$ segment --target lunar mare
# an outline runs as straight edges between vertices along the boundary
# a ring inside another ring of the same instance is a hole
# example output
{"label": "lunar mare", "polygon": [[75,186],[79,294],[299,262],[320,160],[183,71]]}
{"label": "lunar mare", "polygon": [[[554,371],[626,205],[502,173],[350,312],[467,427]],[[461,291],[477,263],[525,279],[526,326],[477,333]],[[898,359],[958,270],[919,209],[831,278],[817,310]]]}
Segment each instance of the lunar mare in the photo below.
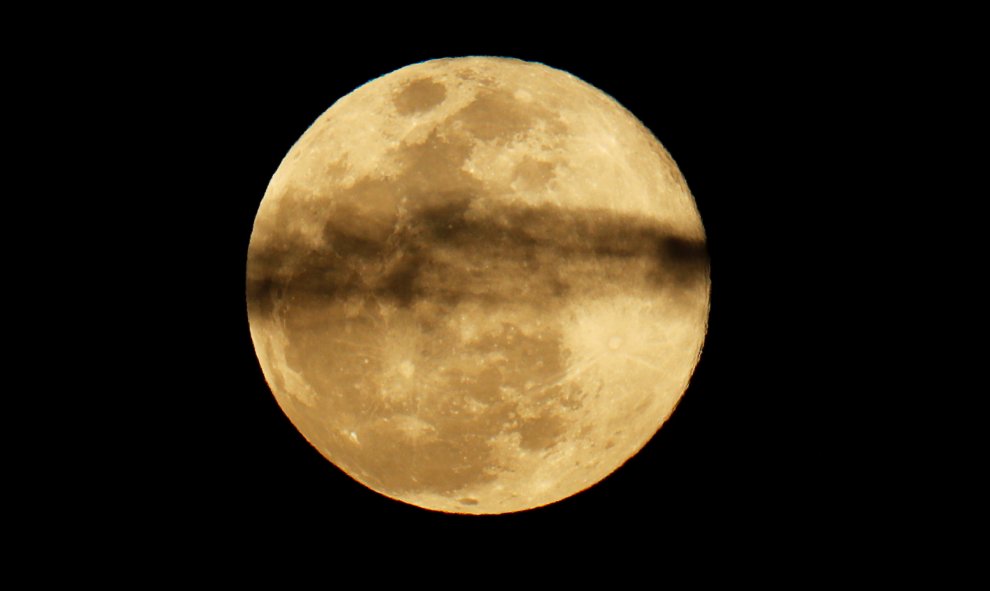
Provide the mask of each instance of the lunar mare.
{"label": "lunar mare", "polygon": [[259,207],[248,251],[247,300],[251,333],[263,372],[282,410],[315,448],[354,479],[389,497],[429,509],[462,513],[502,513],[524,510],[564,499],[598,482],[636,453],[668,418],[687,387],[706,334],[710,285],[704,230],[695,203],[679,170],[662,146],[638,120],[607,95],[567,73],[539,64],[501,58],[457,58],[418,63],[371,81],[335,103],[297,140],[275,173]]}

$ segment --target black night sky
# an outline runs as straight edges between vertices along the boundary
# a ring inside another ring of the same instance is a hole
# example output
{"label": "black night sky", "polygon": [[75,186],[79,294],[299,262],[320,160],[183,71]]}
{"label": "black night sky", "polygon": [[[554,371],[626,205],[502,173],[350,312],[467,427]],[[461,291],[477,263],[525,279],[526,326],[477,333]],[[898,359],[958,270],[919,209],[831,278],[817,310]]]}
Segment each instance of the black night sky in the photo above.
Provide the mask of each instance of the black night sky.
{"label": "black night sky", "polygon": [[[545,545],[593,544],[605,547],[635,538],[662,545],[748,544],[756,531],[787,547],[786,541],[811,536],[839,513],[838,500],[850,495],[845,479],[836,480],[828,445],[818,437],[827,421],[831,433],[841,433],[848,418],[833,414],[838,395],[830,372],[842,366],[845,354],[829,347],[829,326],[839,311],[822,303],[838,282],[848,286],[852,278],[836,276],[829,249],[808,236],[822,229],[820,218],[839,161],[830,150],[843,139],[830,127],[849,87],[823,82],[837,79],[829,52],[817,47],[796,48],[790,39],[738,38],[719,46],[635,33],[606,45],[519,31],[512,35],[459,40],[415,39],[357,47],[343,42],[267,43],[210,43],[202,33],[189,45],[175,41],[150,56],[128,97],[153,124],[147,132],[159,146],[147,172],[157,181],[154,221],[161,273],[174,281],[149,280],[134,297],[160,300],[155,351],[149,356],[141,426],[121,419],[129,433],[121,470],[129,475],[136,529],[144,534],[179,530],[190,541],[229,540],[286,545],[324,533],[370,544],[386,539],[492,548],[510,540],[529,551]],[[350,479],[309,445],[280,411],[260,371],[249,334],[245,301],[246,253],[254,216],[271,175],[297,137],[336,100],[370,79],[427,58],[498,54],[542,63],[571,73],[613,96],[656,135],[680,167],[696,200],[708,235],[712,287],[709,333],[689,389],[671,419],[639,454],[601,483],[576,496],[544,508],[505,516],[475,517],[433,513],[382,497]]]}

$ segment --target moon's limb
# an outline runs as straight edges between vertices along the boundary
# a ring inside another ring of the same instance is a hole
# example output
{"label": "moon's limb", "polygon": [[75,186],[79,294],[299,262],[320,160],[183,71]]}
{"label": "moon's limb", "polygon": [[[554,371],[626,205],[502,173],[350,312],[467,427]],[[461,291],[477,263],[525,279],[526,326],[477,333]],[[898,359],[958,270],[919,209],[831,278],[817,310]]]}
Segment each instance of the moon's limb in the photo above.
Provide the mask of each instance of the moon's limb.
{"label": "moon's limb", "polygon": [[672,411],[687,385],[705,338],[710,284],[702,223],[679,170],[648,130],[606,95],[568,74],[537,64],[493,58],[466,58],[418,63],[370,82],[331,107],[294,145],[271,181],[256,218],[248,259],[248,305],[252,336],[265,374],[284,412],[321,453],[357,480],[388,496],[431,509],[469,513],[497,513],[522,510],[560,500],[603,479],[646,443]]}

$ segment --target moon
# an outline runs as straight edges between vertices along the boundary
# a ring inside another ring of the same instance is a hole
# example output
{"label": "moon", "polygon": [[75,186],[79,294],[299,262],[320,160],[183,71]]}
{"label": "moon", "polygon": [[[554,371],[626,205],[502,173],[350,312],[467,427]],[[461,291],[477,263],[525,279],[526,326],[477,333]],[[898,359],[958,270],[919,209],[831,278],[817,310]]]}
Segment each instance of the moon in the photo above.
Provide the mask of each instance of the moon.
{"label": "moon", "polygon": [[428,61],[408,66],[371,81],[334,103],[293,145],[270,181],[254,222],[247,258],[247,306],[251,335],[262,370],[281,409],[302,434],[327,459],[357,481],[387,497],[427,509],[453,513],[492,514],[522,511],[560,501],[592,486],[620,467],[653,437],[686,391],[706,334],[711,286],[704,228],[694,200],[675,162],[648,129],[608,95],[570,74],[544,65],[506,58],[470,57]]}

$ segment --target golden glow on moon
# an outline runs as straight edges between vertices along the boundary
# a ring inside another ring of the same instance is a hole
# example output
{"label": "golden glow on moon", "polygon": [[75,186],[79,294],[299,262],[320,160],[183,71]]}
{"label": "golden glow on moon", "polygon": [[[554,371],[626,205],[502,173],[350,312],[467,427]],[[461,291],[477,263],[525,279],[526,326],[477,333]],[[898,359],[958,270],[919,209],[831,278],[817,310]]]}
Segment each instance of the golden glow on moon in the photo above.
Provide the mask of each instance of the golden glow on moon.
{"label": "golden glow on moon", "polygon": [[247,277],[250,330],[262,368],[281,408],[311,444],[350,476],[383,495],[429,509],[462,513],[505,513],[560,501],[598,482],[636,453],[666,420],[685,391],[706,334],[710,285],[703,227],[693,199],[676,165],[649,131],[610,97],[567,73],[538,64],[500,58],[458,58],[418,63],[371,81],[338,101],[305,132],[279,166],[261,203],[249,246]]}

